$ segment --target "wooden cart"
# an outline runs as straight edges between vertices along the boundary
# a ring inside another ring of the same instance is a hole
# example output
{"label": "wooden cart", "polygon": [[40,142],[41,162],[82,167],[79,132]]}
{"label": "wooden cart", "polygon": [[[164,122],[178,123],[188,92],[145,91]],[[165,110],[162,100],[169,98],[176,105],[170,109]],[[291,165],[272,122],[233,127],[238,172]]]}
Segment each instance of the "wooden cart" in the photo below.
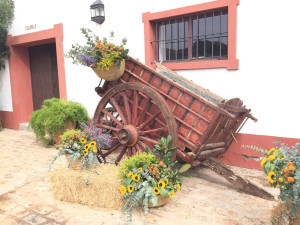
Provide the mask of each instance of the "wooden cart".
{"label": "wooden cart", "polygon": [[157,67],[158,72],[131,57],[126,63],[125,71],[122,77],[115,81],[105,81],[104,86],[96,88],[96,92],[102,97],[95,111],[94,119],[103,130],[111,134],[114,145],[110,150],[103,150],[99,152],[104,160],[113,155],[116,165],[124,155],[131,156],[138,152],[144,152],[146,147],[151,150],[154,144],[160,144],[157,140],[163,137],[172,136],[172,145],[178,146],[172,157],[174,161],[176,157],[181,161],[189,163],[194,167],[201,164],[216,172],[235,185],[252,194],[269,199],[273,197],[249,182],[236,175],[223,164],[218,161],[214,157],[225,152],[235,138],[235,134],[240,130],[248,118],[256,120],[250,113],[251,109],[246,109],[241,100],[237,98],[228,101],[196,85],[175,73],[160,66]]}

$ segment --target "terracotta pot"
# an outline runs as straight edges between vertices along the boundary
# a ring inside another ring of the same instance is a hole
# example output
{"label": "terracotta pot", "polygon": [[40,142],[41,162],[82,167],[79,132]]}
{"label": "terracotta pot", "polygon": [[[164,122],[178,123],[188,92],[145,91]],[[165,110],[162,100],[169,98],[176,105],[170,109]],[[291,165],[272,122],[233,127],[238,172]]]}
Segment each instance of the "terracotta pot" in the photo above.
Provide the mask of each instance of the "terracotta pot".
{"label": "terracotta pot", "polygon": [[154,206],[152,203],[148,202],[148,207],[150,208],[154,208],[162,206],[168,203],[170,199],[169,196],[167,196],[157,195],[158,200],[157,201],[157,205]]}
{"label": "terracotta pot", "polygon": [[112,64],[109,68],[109,70],[104,69],[100,70],[96,68],[91,67],[95,73],[96,73],[99,78],[109,81],[113,81],[116,80],[122,76],[124,72],[125,68],[125,60],[123,59],[120,64],[120,68],[117,67],[117,63]]}

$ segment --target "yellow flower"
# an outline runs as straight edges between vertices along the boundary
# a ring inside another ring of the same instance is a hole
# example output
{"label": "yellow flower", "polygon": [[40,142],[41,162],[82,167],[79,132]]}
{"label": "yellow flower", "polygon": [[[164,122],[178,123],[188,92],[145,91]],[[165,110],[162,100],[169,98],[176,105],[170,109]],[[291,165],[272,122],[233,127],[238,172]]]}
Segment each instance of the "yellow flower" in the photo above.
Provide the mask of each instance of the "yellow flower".
{"label": "yellow flower", "polygon": [[82,138],[81,137],[80,141],[83,145],[84,144],[88,141],[86,139]]}
{"label": "yellow flower", "polygon": [[97,148],[95,147],[93,147],[93,152],[96,153],[97,152]]}
{"label": "yellow flower", "polygon": [[180,191],[181,188],[179,184],[178,183],[176,187],[178,192],[179,191]]}
{"label": "yellow flower", "polygon": [[276,174],[272,171],[268,173],[268,178],[269,182],[273,184],[275,182],[277,181],[273,179],[276,177]]}
{"label": "yellow flower", "polygon": [[128,177],[132,177],[133,175],[133,173],[131,172],[126,176]]}
{"label": "yellow flower", "polygon": [[271,153],[276,150],[274,149],[276,148],[271,148],[267,153],[269,156],[270,154]]}
{"label": "yellow flower", "polygon": [[269,161],[273,161],[276,157],[276,155],[272,154],[274,155],[271,155],[267,158],[271,160]]}
{"label": "yellow flower", "polygon": [[96,146],[96,142],[95,141],[91,141],[90,144],[92,147],[95,146]]}
{"label": "yellow flower", "polygon": [[128,192],[131,193],[134,189],[135,188],[131,185],[129,185],[128,188]]}
{"label": "yellow flower", "polygon": [[88,144],[84,146],[84,149],[87,150],[91,147],[89,144]]}
{"label": "yellow flower", "polygon": [[281,158],[281,160],[284,160],[284,158]]}
{"label": "yellow flower", "polygon": [[133,180],[137,182],[141,179],[140,178],[138,174],[134,174],[132,177]]}
{"label": "yellow flower", "polygon": [[141,167],[136,170],[142,171],[143,170],[142,167]]}
{"label": "yellow flower", "polygon": [[172,199],[175,197],[175,194],[172,190],[169,194],[169,198]]}
{"label": "yellow flower", "polygon": [[158,182],[158,187],[161,187],[159,188],[164,189],[165,185],[165,182],[161,181]]}
{"label": "yellow flower", "polygon": [[268,158],[264,157],[261,162],[261,164],[260,162],[261,166],[262,168],[265,163],[266,163],[267,159]]}
{"label": "yellow flower", "polygon": [[168,185],[168,179],[165,180],[165,185]]}
{"label": "yellow flower", "polygon": [[156,187],[155,188],[154,186],[153,191],[157,196],[159,193],[159,189]]}
{"label": "yellow flower", "polygon": [[121,187],[120,185],[120,190],[122,195],[124,195],[125,194],[127,189],[126,188],[126,187],[122,185]]}
{"label": "yellow flower", "polygon": [[85,156],[86,155],[88,154],[88,150],[84,150],[83,152]]}

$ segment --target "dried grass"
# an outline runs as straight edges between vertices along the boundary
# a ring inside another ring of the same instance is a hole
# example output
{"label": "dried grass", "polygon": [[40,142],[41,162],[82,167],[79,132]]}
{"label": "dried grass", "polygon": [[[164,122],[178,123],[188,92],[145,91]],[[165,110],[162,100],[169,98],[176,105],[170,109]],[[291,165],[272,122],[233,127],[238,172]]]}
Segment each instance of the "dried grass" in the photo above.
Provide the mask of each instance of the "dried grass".
{"label": "dried grass", "polygon": [[273,223],[275,225],[300,225],[300,211],[299,209],[297,213],[293,218],[289,218],[289,222],[287,219],[283,218],[280,219],[280,215],[286,211],[288,210],[284,204],[280,202],[277,206],[275,206],[271,212],[271,223],[273,222],[273,219],[274,218],[279,218],[276,220],[274,220],[275,221],[277,222]]}
{"label": "dried grass", "polygon": [[[53,192],[55,199],[63,201],[82,204],[92,206],[96,206],[104,208],[111,209],[120,210],[123,204],[123,200],[120,191],[121,178],[118,177],[118,169],[115,165],[107,164],[101,164],[97,170],[100,174],[100,176],[92,172],[88,173],[80,170],[74,170],[66,168],[54,171],[49,174],[49,179],[51,183]],[[88,186],[85,185],[85,181],[88,176],[89,182]]]}

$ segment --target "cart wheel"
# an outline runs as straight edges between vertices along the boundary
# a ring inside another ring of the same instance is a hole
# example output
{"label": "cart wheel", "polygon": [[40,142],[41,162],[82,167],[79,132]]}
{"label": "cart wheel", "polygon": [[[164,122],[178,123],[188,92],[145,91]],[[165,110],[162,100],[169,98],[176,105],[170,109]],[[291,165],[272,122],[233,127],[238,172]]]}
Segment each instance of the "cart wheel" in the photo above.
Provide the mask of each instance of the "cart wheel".
{"label": "cart wheel", "polygon": [[[175,119],[171,110],[163,97],[151,88],[139,83],[127,83],[118,85],[112,88],[103,96],[98,105],[95,112],[94,119],[99,127],[111,134],[113,142],[118,140],[118,143],[108,151],[99,151],[100,156],[101,155],[105,163],[107,158],[115,160],[114,161],[117,165],[125,154],[129,157],[139,152],[144,152],[148,148],[151,153],[154,144],[161,144],[158,140],[162,137],[172,136],[171,146],[176,145],[178,138],[177,127]],[[175,160],[177,150],[174,150],[172,157],[173,162]]]}

